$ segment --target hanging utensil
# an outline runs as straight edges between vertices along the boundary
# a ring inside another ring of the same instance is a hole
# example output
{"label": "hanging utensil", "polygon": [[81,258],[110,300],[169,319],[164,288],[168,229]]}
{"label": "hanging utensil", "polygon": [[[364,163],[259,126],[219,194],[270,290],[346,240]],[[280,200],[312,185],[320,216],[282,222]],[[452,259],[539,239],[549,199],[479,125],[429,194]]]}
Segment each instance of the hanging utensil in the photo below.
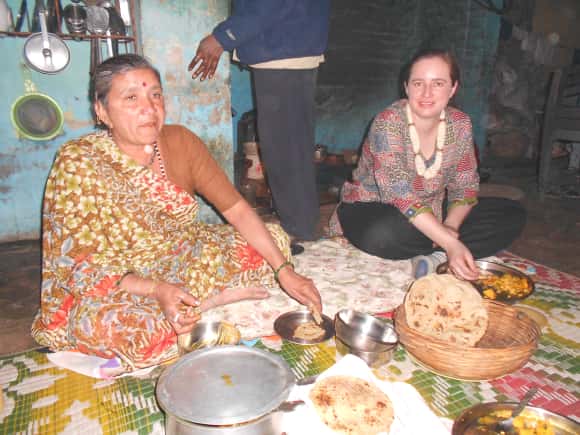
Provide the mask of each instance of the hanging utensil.
{"label": "hanging utensil", "polygon": [[[122,36],[126,35],[126,30],[124,21],[112,2],[108,0],[104,0],[99,2],[99,6],[104,7],[107,11],[109,15],[109,25],[107,31],[107,35],[110,36],[111,35]],[[118,45],[119,47],[119,41],[111,38],[107,38],[107,41],[109,49],[109,56],[117,56],[119,53]]]}
{"label": "hanging utensil", "polygon": [[11,9],[7,6],[6,0],[0,0],[0,31],[13,31],[13,20],[12,13]]}
{"label": "hanging utensil", "polygon": [[14,28],[15,32],[19,32],[22,31],[22,27],[24,23],[24,19],[26,18],[27,22],[27,30],[30,26],[30,24],[28,18],[27,4],[27,0],[22,0],[22,1],[20,5],[19,10]]}
{"label": "hanging utensil", "polygon": [[93,74],[95,69],[101,62],[102,58],[100,37],[106,34],[109,19],[107,11],[103,8],[99,6],[89,6],[86,8],[87,16],[87,30],[94,36],[91,40],[91,54],[90,73]]}
{"label": "hanging utensil", "polygon": [[84,5],[80,4],[79,0],[73,0],[73,2],[65,7],[63,12],[65,24],[69,33],[72,35],[82,35],[86,33],[87,29],[87,13]]}
{"label": "hanging utensil", "polygon": [[121,16],[125,26],[127,27],[131,27],[132,23],[131,22],[131,14],[130,9],[129,0],[118,0],[119,7],[120,13]]}
{"label": "hanging utensil", "polygon": [[63,10],[60,0],[48,0],[47,6],[45,7],[46,23],[48,32],[52,33],[56,33],[60,31],[61,27]]}
{"label": "hanging utensil", "polygon": [[23,63],[21,66],[24,82],[25,93],[14,101],[11,108],[11,120],[19,138],[24,138],[37,141],[49,140],[63,133],[64,117],[62,110],[58,104],[54,99],[47,95],[37,92],[36,88],[30,77],[30,72]]}
{"label": "hanging utensil", "polygon": [[46,12],[42,7],[38,12],[38,18],[40,22],[41,32],[29,36],[25,42],[23,50],[23,55],[26,62],[31,68],[39,72],[47,74],[55,74],[66,68],[70,60],[70,52],[68,47],[61,38],[52,33],[48,33],[46,26]]}
{"label": "hanging utensil", "polygon": [[42,0],[36,0],[35,3],[32,15],[32,23],[29,30],[32,32],[36,33],[41,31],[40,24],[40,11],[44,9],[44,1]]}

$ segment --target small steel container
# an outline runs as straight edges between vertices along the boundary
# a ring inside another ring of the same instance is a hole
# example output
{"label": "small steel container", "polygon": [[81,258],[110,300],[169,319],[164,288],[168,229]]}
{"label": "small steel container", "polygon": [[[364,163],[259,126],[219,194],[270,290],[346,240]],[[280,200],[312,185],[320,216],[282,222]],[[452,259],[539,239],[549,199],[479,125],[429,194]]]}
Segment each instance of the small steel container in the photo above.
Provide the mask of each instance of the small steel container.
{"label": "small steel container", "polygon": [[392,358],[396,344],[382,351],[362,351],[347,345],[336,337],[335,342],[337,352],[341,355],[352,354],[360,358],[367,363],[368,366],[372,368],[377,368],[389,362]]}
{"label": "small steel container", "polygon": [[195,324],[194,328],[188,333],[178,335],[178,346],[181,355],[199,349],[209,347],[225,345],[232,345],[239,344],[242,336],[236,326],[230,323],[222,321],[202,321]]}
{"label": "small steel container", "polygon": [[396,346],[398,341],[397,335],[391,323],[368,314],[353,310],[347,309],[343,309],[336,314],[335,319],[336,344],[338,352],[342,354],[350,353],[358,356],[373,367],[379,366],[389,361]]}
{"label": "small steel container", "polygon": [[166,431],[167,435],[178,434],[203,434],[246,435],[277,434],[281,433],[281,413],[276,410],[287,398],[295,383],[295,377],[286,362],[276,355],[262,350],[243,346],[221,346],[198,350],[184,356],[164,371],[160,377],[156,389],[158,403],[166,415]]}

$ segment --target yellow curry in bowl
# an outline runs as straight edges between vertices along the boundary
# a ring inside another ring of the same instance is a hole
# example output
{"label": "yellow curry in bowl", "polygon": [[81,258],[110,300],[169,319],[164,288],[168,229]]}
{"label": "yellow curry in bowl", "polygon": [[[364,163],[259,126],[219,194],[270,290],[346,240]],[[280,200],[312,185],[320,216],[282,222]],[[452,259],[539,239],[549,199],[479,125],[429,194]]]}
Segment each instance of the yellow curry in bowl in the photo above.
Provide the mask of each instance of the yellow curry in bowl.
{"label": "yellow curry in bowl", "polygon": [[496,424],[500,421],[511,417],[513,411],[519,403],[511,402],[490,402],[478,404],[464,410],[454,422],[451,435],[578,435],[580,431],[580,424],[569,418],[542,408],[531,406],[526,406],[520,415],[513,419],[513,429],[508,432],[496,431]]}
{"label": "yellow curry in bowl", "polygon": [[[510,303],[526,298],[534,291],[534,283],[530,277],[524,273],[508,265],[484,260],[477,260],[476,264],[480,271],[480,275],[478,279],[470,281],[484,298]],[[448,267],[448,263],[443,263],[437,267],[436,272],[440,274],[445,273],[449,273]]]}

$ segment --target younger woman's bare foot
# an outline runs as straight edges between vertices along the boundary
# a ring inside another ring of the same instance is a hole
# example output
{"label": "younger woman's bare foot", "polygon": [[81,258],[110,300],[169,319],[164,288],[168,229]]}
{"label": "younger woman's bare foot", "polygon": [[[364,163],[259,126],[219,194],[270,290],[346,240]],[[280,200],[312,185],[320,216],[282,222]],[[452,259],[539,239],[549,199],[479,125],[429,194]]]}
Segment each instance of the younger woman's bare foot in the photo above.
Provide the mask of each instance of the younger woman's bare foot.
{"label": "younger woman's bare foot", "polygon": [[264,287],[241,287],[239,288],[229,288],[225,289],[218,294],[203,301],[200,306],[202,311],[206,311],[212,308],[244,300],[249,300],[264,299],[270,296],[269,292]]}

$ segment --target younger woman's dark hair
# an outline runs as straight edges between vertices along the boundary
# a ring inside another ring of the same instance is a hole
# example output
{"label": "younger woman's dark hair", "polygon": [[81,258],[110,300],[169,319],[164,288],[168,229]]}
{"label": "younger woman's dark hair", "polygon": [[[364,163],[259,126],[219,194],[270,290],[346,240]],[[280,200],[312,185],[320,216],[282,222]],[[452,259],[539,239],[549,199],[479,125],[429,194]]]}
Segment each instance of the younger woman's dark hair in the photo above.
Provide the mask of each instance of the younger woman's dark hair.
{"label": "younger woman's dark hair", "polygon": [[455,57],[449,50],[438,49],[434,48],[421,49],[416,53],[404,68],[403,71],[401,83],[404,90],[404,85],[408,84],[412,68],[417,62],[424,59],[438,57],[445,61],[448,65],[450,70],[451,84],[460,83],[460,71],[459,66]]}
{"label": "younger woman's dark hair", "polygon": [[147,69],[153,72],[161,84],[161,79],[159,71],[147,60],[142,56],[135,54],[123,54],[107,59],[96,67],[91,80],[90,93],[90,97],[93,103],[98,101],[106,105],[113,79],[118,75],[134,70],[141,69]]}

